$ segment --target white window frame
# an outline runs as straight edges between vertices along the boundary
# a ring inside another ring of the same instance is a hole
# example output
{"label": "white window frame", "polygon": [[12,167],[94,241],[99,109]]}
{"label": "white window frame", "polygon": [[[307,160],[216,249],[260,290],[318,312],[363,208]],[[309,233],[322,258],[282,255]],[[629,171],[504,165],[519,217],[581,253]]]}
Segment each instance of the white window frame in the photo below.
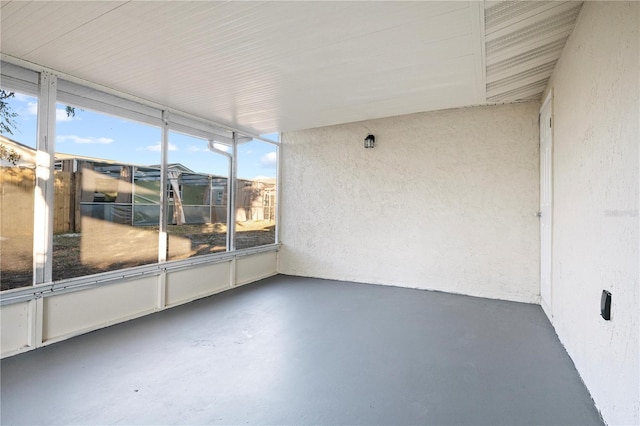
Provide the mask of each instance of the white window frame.
{"label": "white window frame", "polygon": [[[280,143],[241,129],[236,129],[199,117],[156,104],[2,54],[0,65],[0,76],[3,88],[38,97],[38,133],[36,162],[39,176],[34,209],[34,285],[2,292],[0,305],[15,303],[107,284],[151,274],[161,275],[168,270],[182,269],[205,263],[221,263],[247,255],[278,250],[280,246],[278,228],[279,224],[280,188]],[[52,282],[53,186],[45,182],[53,182],[54,169],[56,104],[59,102],[155,126],[162,129],[162,155],[161,176],[165,176],[165,182],[161,182],[160,188],[166,188],[166,177],[169,130],[178,132],[208,140],[211,148],[214,141],[231,147],[231,153],[227,153],[230,165],[228,204],[231,211],[228,215],[227,252],[210,254],[176,261],[166,261],[166,212],[167,196],[166,191],[161,191],[161,209],[159,258],[157,263]],[[276,240],[273,244],[235,251],[235,215],[233,211],[235,200],[237,161],[237,145],[255,140],[275,145],[277,156],[276,180],[278,199],[276,205]]]}

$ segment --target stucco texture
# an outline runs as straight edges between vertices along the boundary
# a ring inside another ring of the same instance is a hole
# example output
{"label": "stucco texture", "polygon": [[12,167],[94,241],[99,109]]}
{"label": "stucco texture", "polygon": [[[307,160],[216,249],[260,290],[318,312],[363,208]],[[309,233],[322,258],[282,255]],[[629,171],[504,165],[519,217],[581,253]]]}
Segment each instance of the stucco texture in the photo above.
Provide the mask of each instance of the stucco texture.
{"label": "stucco texture", "polygon": [[[548,89],[553,89],[554,141],[554,205],[552,295],[552,320],[558,334],[580,373],[605,421],[611,425],[640,425],[639,327],[640,304],[639,293],[639,221],[638,216],[639,184],[639,76],[640,3],[585,2],[580,17],[555,69]],[[612,293],[612,320],[604,321],[600,315],[600,299],[603,288]]]}
{"label": "stucco texture", "polygon": [[[286,274],[419,288],[526,302],[539,302],[539,224],[535,215],[539,202],[538,102],[509,105],[476,107],[402,116],[286,133],[282,135],[281,240],[283,244],[279,257],[279,272]],[[369,133],[376,135],[375,149],[363,149],[363,139]]]}

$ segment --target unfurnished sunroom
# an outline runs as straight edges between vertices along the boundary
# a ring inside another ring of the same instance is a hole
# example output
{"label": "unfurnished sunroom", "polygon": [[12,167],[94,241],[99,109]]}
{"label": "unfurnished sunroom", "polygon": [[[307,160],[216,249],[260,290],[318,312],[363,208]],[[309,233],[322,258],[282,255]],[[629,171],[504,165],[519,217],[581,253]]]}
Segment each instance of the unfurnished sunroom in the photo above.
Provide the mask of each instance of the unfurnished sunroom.
{"label": "unfurnished sunroom", "polygon": [[[639,3],[632,2],[76,2],[1,1],[2,102],[0,239],[2,422],[139,423],[480,423],[575,422],[640,424],[639,173]],[[107,358],[128,363],[129,374],[98,375],[111,384],[114,406],[108,416],[81,414],[61,400],[31,411],[16,404],[53,374],[76,391],[88,372],[64,373],[74,362],[55,370],[71,350],[89,366],[102,355],[81,355],[81,347],[105,348],[154,321],[165,324],[147,347],[158,364],[153,381],[170,393],[162,360],[154,356],[168,346],[199,366],[193,377],[225,377],[224,383],[195,386],[218,403],[202,401],[185,412],[131,384],[153,416],[127,417],[137,402],[118,389],[148,355]],[[565,370],[586,400],[569,391],[557,399],[550,386],[565,377]],[[543,369],[552,351],[570,365],[552,379]],[[259,403],[242,409],[242,392],[259,392]],[[586,410],[587,417],[562,417],[563,406]],[[192,355],[220,356],[224,346],[226,361],[213,365]],[[513,348],[515,355],[501,359],[486,346]],[[186,317],[212,327],[178,329]],[[471,340],[477,344],[464,360],[456,358]],[[502,396],[529,402],[506,408]],[[216,329],[218,342],[196,336]],[[260,312],[259,319],[248,314],[243,299]],[[261,337],[271,342],[269,347],[254,346]],[[187,334],[189,348],[177,346]],[[243,375],[253,365],[254,380]]]}

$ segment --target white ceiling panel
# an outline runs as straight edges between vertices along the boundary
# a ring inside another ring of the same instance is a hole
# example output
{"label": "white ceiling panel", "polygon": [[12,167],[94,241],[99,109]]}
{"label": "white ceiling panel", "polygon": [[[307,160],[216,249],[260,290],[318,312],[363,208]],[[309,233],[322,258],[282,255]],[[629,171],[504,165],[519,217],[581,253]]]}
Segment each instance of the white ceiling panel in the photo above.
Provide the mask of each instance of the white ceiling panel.
{"label": "white ceiling panel", "polygon": [[[1,35],[13,39],[12,48],[16,56],[23,57],[36,49],[45,46],[49,43],[87,23],[121,6],[125,3],[117,1],[109,2],[76,2],[71,11],[69,5],[62,2],[34,2],[13,1],[1,3],[0,14],[2,21]],[[44,31],[43,25],[47,25]]]}
{"label": "white ceiling panel", "polygon": [[[24,60],[163,105],[255,133],[294,130],[388,116],[501,101],[519,100],[539,88],[539,73],[547,73],[559,54],[567,31],[566,20],[575,19],[578,3],[565,2],[561,4],[524,2],[519,7],[511,2],[490,3],[485,15],[484,2],[235,2],[189,1],[175,2],[53,1],[47,2],[1,1],[0,49],[6,57]],[[541,17],[558,25],[530,24]]]}

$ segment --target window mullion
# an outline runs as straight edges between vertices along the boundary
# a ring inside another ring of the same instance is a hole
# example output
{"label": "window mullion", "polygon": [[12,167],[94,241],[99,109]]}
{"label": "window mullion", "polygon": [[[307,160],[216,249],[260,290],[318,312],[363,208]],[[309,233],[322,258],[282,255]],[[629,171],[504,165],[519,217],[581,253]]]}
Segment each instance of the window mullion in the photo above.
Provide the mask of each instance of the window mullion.
{"label": "window mullion", "polygon": [[227,219],[227,251],[234,251],[236,248],[235,240],[236,228],[236,213],[237,175],[237,144],[238,136],[237,132],[233,132],[232,152],[231,159],[231,164],[228,185],[229,192],[228,197],[229,213]]}
{"label": "window mullion", "polygon": [[[275,192],[276,190],[275,199],[275,239],[274,243],[279,245],[280,241],[280,220],[281,192],[281,181],[282,183],[281,175],[282,171],[281,160],[281,151],[282,145],[278,144],[276,147],[276,179]],[[279,139],[281,142],[281,134]]]}
{"label": "window mullion", "polygon": [[167,262],[167,253],[168,241],[167,230],[168,196],[167,192],[168,178],[167,174],[168,164],[168,150],[169,128],[169,118],[167,110],[162,112],[162,120],[161,159],[160,184],[160,206],[159,229],[159,249],[158,258],[159,262]]}
{"label": "window mullion", "polygon": [[52,281],[53,231],[54,199],[54,185],[55,181],[54,168],[56,121],[56,98],[57,76],[48,72],[41,72],[40,77],[37,117],[38,123],[36,149],[36,187],[34,203],[34,263],[33,268],[34,272],[33,279],[35,284],[47,283]]}

